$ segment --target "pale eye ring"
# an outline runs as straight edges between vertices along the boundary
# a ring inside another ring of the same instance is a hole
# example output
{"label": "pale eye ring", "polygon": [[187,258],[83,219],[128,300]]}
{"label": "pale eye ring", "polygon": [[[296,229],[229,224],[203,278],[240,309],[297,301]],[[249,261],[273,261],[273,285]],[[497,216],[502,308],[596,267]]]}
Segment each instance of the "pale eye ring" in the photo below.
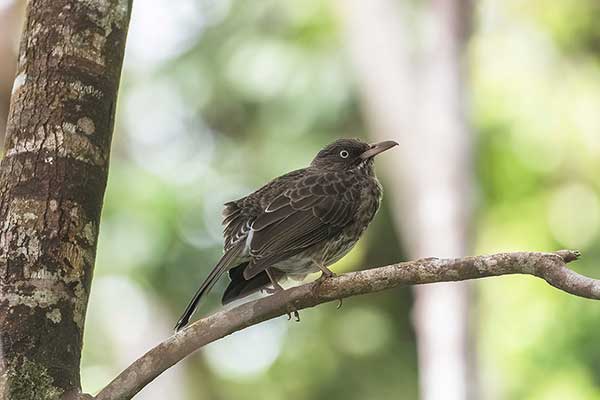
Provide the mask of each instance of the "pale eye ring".
{"label": "pale eye ring", "polygon": [[346,150],[341,150],[339,154],[340,156],[341,157],[345,159],[349,157],[349,152]]}

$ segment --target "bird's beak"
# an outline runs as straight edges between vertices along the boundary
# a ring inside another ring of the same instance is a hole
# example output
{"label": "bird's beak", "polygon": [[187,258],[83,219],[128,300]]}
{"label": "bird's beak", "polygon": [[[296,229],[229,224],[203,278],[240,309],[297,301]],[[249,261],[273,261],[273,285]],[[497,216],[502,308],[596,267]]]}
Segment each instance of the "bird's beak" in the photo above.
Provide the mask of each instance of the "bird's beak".
{"label": "bird's beak", "polygon": [[359,157],[364,160],[370,158],[387,150],[399,144],[394,141],[388,140],[390,141],[386,141],[375,143],[370,145],[370,149],[364,152]]}

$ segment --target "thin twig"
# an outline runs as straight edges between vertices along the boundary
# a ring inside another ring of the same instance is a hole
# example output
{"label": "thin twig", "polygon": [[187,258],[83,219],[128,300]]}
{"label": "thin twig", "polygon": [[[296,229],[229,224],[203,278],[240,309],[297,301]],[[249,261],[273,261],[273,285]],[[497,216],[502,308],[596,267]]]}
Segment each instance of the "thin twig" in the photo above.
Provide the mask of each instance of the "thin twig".
{"label": "thin twig", "polygon": [[128,400],[164,371],[203,346],[242,329],[285,314],[292,310],[299,310],[342,298],[381,291],[399,286],[452,281],[458,281],[510,274],[527,274],[540,277],[556,288],[577,296],[593,299],[600,299],[600,281],[580,275],[566,267],[566,263],[576,260],[580,255],[577,251],[562,250],[554,253],[524,252],[507,253],[452,259],[429,258],[344,274],[321,282],[314,282],[276,293],[268,297],[246,303],[230,310],[218,312],[202,319],[164,341],[137,360],[121,373],[96,396],[95,400]]}

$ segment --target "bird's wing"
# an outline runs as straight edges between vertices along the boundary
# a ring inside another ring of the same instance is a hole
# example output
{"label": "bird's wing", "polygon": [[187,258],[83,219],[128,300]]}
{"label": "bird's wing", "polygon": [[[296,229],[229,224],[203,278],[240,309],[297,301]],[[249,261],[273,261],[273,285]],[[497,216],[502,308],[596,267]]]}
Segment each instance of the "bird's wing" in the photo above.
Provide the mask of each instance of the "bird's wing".
{"label": "bird's wing", "polygon": [[222,223],[224,227],[223,231],[224,239],[224,250],[226,251],[232,248],[236,244],[246,239],[250,231],[250,227],[256,218],[264,212],[265,207],[273,201],[277,196],[305,174],[306,169],[300,169],[292,171],[273,180],[249,195],[240,199],[226,203],[222,214],[223,218]]}
{"label": "bird's wing", "polygon": [[246,239],[251,225],[256,216],[239,206],[238,202],[230,202],[225,204],[223,212],[223,218],[224,250],[226,251],[230,249],[239,242]]}
{"label": "bird's wing", "polygon": [[332,238],[351,222],[355,213],[355,203],[346,192],[359,190],[355,187],[342,184],[340,176],[334,173],[315,176],[308,176],[296,183],[293,188],[286,191],[274,199],[254,221],[250,227],[250,241],[249,245],[251,262],[244,271],[244,278],[249,279],[279,261],[291,257],[316,244]]}

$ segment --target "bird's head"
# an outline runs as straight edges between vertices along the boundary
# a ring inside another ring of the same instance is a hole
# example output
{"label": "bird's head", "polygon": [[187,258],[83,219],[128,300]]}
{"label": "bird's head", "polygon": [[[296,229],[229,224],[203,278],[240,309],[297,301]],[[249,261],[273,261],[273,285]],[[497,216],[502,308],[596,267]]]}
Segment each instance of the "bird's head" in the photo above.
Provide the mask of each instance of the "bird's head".
{"label": "bird's head", "polygon": [[328,170],[340,170],[363,169],[367,172],[372,171],[373,157],[397,145],[396,141],[385,141],[373,144],[369,144],[357,139],[339,139],[325,147],[318,153],[311,163],[311,167]]}

